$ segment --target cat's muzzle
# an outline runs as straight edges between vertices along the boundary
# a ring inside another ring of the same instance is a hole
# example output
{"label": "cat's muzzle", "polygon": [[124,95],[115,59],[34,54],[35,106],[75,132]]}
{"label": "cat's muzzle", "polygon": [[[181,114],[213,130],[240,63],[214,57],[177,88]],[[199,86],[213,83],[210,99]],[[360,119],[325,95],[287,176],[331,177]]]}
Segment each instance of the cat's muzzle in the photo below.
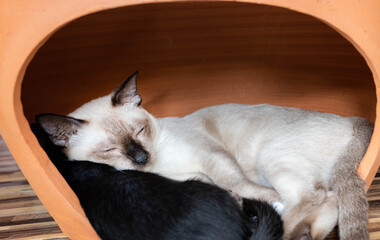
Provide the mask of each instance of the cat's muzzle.
{"label": "cat's muzzle", "polygon": [[148,154],[142,151],[138,151],[138,153],[137,151],[134,157],[134,162],[139,165],[145,165],[148,161],[149,157]]}

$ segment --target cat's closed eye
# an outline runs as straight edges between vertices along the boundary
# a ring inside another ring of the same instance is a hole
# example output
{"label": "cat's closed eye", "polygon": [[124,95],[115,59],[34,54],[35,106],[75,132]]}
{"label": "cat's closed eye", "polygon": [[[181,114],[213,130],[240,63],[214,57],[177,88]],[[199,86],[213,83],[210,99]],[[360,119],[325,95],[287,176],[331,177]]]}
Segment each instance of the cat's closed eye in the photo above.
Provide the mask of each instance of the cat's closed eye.
{"label": "cat's closed eye", "polygon": [[110,152],[117,149],[118,148],[104,148],[100,150],[103,152]]}
{"label": "cat's closed eye", "polygon": [[145,126],[144,126],[137,132],[136,136],[137,136],[142,133],[145,129]]}

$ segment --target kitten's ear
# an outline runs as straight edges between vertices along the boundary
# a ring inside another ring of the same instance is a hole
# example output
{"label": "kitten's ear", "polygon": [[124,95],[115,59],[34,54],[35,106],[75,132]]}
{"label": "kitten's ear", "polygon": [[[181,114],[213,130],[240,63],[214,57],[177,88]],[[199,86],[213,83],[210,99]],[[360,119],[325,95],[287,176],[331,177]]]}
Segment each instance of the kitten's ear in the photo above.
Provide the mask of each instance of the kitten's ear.
{"label": "kitten's ear", "polygon": [[54,144],[61,147],[68,147],[68,143],[71,136],[77,132],[83,125],[87,123],[86,121],[66,116],[59,115],[53,114],[41,114],[36,116],[36,121],[44,130],[49,136],[49,137]]}
{"label": "kitten's ear", "polygon": [[117,106],[122,105],[126,103],[131,103],[137,106],[139,106],[140,105],[142,100],[140,95],[138,94],[136,84],[137,79],[138,75],[138,71],[137,71],[133,74],[118,87],[112,91],[111,96],[112,106]]}

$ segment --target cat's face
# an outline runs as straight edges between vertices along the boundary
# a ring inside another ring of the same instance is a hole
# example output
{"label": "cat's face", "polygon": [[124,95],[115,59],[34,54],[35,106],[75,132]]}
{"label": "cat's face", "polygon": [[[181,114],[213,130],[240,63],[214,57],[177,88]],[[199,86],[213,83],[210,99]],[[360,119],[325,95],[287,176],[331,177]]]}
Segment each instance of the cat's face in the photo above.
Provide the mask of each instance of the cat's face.
{"label": "cat's face", "polygon": [[141,98],[137,92],[136,87],[137,72],[120,86],[114,90],[111,94],[91,101],[83,105],[67,116],[63,116],[50,114],[42,114],[37,117],[37,121],[48,134],[51,140],[57,145],[63,147],[63,150],[70,160],[86,160],[99,163],[104,163],[115,167],[119,169],[135,169],[142,170],[150,166],[151,161],[154,156],[153,146],[157,132],[157,125],[154,118],[145,110],[140,106]]}

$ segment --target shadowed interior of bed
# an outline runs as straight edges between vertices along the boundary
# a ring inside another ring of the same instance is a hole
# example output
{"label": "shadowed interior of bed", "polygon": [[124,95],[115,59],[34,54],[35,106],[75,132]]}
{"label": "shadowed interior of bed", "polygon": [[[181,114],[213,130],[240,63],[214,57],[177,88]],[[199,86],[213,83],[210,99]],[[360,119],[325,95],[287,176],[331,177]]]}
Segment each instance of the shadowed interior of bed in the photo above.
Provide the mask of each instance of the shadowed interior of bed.
{"label": "shadowed interior of bed", "polygon": [[22,101],[25,115],[29,121],[33,121],[35,115],[44,112],[67,114],[85,102],[110,92],[136,70],[140,71],[138,89],[143,99],[143,106],[157,117],[170,116],[182,116],[205,106],[232,102],[236,103],[257,104],[266,103],[297,107],[334,113],[346,116],[355,115],[365,117],[374,122],[376,101],[375,88],[371,72],[364,59],[352,45],[334,30],[315,18],[285,9],[261,5],[224,2],[203,3],[187,2],[138,5],[105,11],[83,17],[67,25],[57,32],[43,45],[29,65],[22,86]]}

